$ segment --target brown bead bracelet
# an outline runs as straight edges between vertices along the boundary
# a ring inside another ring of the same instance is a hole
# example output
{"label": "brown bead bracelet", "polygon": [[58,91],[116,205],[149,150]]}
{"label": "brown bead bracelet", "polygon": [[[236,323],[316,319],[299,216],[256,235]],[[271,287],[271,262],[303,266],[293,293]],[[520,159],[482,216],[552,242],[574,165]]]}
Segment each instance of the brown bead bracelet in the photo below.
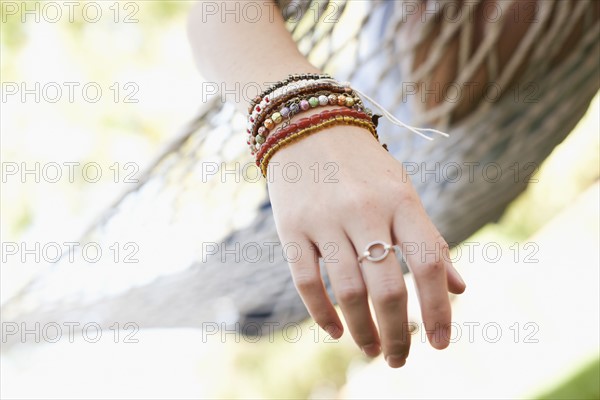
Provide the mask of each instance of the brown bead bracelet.
{"label": "brown bead bracelet", "polygon": [[316,85],[307,87],[293,91],[286,95],[282,96],[276,100],[270,102],[268,106],[255,117],[250,116],[249,121],[251,125],[246,131],[253,136],[258,135],[258,129],[265,121],[268,115],[278,109],[282,105],[291,100],[301,95],[308,94],[312,94],[317,92],[326,90],[334,93],[343,94],[346,96],[351,96],[354,100],[356,97],[355,103],[363,107],[362,100],[353,92],[351,88],[329,83],[323,83]]}
{"label": "brown bead bracelet", "polygon": [[279,109],[267,117],[264,122],[256,131],[256,137],[249,134],[247,143],[252,151],[256,143],[262,144],[270,134],[280,123],[289,122],[292,117],[310,109],[316,108],[321,106],[336,105],[343,106],[370,114],[364,107],[360,98],[345,94],[340,94],[329,91],[320,91],[304,96],[300,96],[292,99],[287,102]]}

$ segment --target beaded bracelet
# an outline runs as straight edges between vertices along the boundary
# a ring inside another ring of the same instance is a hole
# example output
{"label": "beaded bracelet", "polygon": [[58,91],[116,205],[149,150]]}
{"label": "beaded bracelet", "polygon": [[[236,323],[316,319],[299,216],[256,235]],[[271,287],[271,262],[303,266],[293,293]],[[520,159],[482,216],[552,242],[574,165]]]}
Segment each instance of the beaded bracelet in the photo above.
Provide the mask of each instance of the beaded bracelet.
{"label": "beaded bracelet", "polygon": [[321,113],[313,115],[309,117],[303,118],[295,122],[290,124],[274,133],[268,136],[264,143],[260,144],[255,157],[258,162],[261,159],[268,147],[295,131],[295,130],[307,127],[311,124],[317,124],[325,118],[340,116],[342,117],[347,116],[364,119],[372,123],[376,129],[377,123],[377,116],[374,117],[360,111],[346,108],[340,108],[338,109],[321,111]]}
{"label": "beaded bracelet", "polygon": [[278,150],[303,137],[335,125],[355,125],[369,130],[374,137],[377,137],[376,130],[372,122],[367,121],[363,119],[349,116],[339,116],[332,117],[316,124],[297,130],[278,141],[268,148],[264,155],[258,164],[264,177],[266,178],[268,165],[269,161]]}
{"label": "beaded bracelet", "polygon": [[273,99],[270,94],[262,100],[260,104],[256,105],[252,112],[248,116],[248,121],[251,123],[262,118],[268,112],[273,109],[274,105],[279,105],[288,100],[296,96],[310,93],[322,90],[331,90],[334,88],[340,89],[344,87],[336,82],[315,80],[306,85],[304,85],[297,87],[287,87],[287,90]]}
{"label": "beaded bracelet", "polygon": [[304,111],[321,106],[334,105],[344,106],[370,114],[370,110],[366,111],[360,98],[342,94],[335,94],[329,91],[321,91],[307,96],[297,97],[284,104],[282,108],[268,116],[260,127],[256,131],[256,136],[249,134],[247,143],[250,147],[250,151],[254,149],[256,143],[262,144],[272,131],[281,123],[287,120],[288,124],[292,117]]}
{"label": "beaded bracelet", "polygon": [[[268,89],[264,90],[261,94],[255,97],[250,103],[250,107],[253,107],[258,104],[265,99],[267,95],[272,95],[276,91],[282,87],[288,85],[292,83],[298,84],[299,83],[306,83],[313,80],[328,79],[332,79],[330,75],[326,74],[290,74],[287,78],[272,85]],[[251,112],[251,108],[249,108],[249,113]]]}
{"label": "beaded bracelet", "polygon": [[294,132],[295,129],[305,128],[311,124],[319,123],[322,119],[331,117],[342,116],[340,117],[349,116],[363,119],[372,123],[376,129],[379,115],[371,116],[363,112],[356,110],[344,108],[339,108],[337,109],[321,111],[321,113],[306,117],[292,123],[270,135],[260,147],[256,155],[256,161],[260,160],[267,148],[275,142]]}
{"label": "beaded bracelet", "polygon": [[310,73],[306,74],[291,74],[285,79],[275,83],[265,90],[259,95],[254,98],[250,103],[248,113],[251,114],[255,106],[261,102],[264,97],[275,90],[292,82],[302,80],[330,79],[332,77],[328,74],[319,74]]}
{"label": "beaded bracelet", "polygon": [[[326,110],[318,114],[313,115],[309,117],[303,118],[281,129],[269,136],[263,144],[261,144],[256,156],[257,165],[259,165],[266,151],[277,142],[292,134],[299,129],[307,128],[311,125],[317,124],[328,118],[334,118],[338,117],[342,118],[349,117],[362,119],[373,125],[373,128],[376,129],[377,123],[377,118],[360,111],[346,108],[339,108],[341,109]],[[374,138],[379,139],[375,130]]]}
{"label": "beaded bracelet", "polygon": [[298,114],[304,111],[321,106],[336,105],[352,107],[356,104],[362,110],[362,103],[358,97],[347,96],[343,94],[337,94],[330,91],[321,91],[305,96],[300,96],[290,100],[284,104],[281,108],[267,117],[261,126],[257,130],[257,135],[261,135],[261,127],[263,127],[270,131],[285,119],[289,119]]}
{"label": "beaded bracelet", "polygon": [[255,119],[262,115],[269,104],[276,101],[278,99],[291,93],[296,93],[305,92],[307,88],[311,88],[314,90],[319,90],[329,84],[333,83],[337,86],[344,87],[333,80],[328,81],[321,79],[310,81],[305,81],[295,82],[283,87],[264,97],[260,104],[256,105],[253,111],[248,116],[248,120]]}
{"label": "beaded bracelet", "polygon": [[[340,82],[333,79],[327,74],[318,74],[311,73],[307,74],[290,74],[287,78],[272,85],[251,101],[249,106],[248,113],[253,117],[259,116],[253,112],[258,104],[263,105],[259,110],[266,107],[269,101],[268,95],[274,91],[292,82],[296,82],[302,80],[309,80],[322,81],[319,83],[340,85]],[[428,140],[433,140],[433,138],[425,133],[433,133],[448,137],[447,133],[431,128],[419,128],[406,124],[398,119],[382,106],[370,97],[356,89],[352,89],[349,82],[344,82],[341,85],[355,94],[363,97],[380,110],[384,117],[394,124],[402,127]],[[252,125],[250,122],[247,131],[251,134]]]}
{"label": "beaded bracelet", "polygon": [[[275,100],[287,93],[297,91],[304,88],[309,87],[313,87],[321,83],[332,83],[331,80],[319,79],[312,80],[303,80],[292,82],[275,90],[264,97],[258,105],[263,108],[267,106],[267,102]],[[257,108],[255,105],[255,109],[252,113],[253,116],[256,111],[257,113]]]}
{"label": "beaded bracelet", "polygon": [[[262,173],[266,178],[268,163],[277,150],[301,138],[330,126],[341,124],[363,127],[371,132],[375,139],[379,140],[376,129],[378,120],[382,115],[374,115],[363,103],[363,98],[373,104],[392,123],[405,128],[429,140],[434,140],[424,132],[429,132],[449,136],[445,133],[432,128],[416,128],[400,121],[373,99],[357,89],[352,88],[348,82],[340,83],[326,74],[292,74],[285,79],[272,85],[251,101],[248,109],[247,140],[251,152],[256,158],[256,163],[260,168]],[[291,123],[292,117],[310,109],[328,105],[335,105],[347,107],[333,110],[326,110],[318,114]],[[387,150],[387,146],[382,144],[383,148]]]}
{"label": "beaded bracelet", "polygon": [[350,117],[338,117],[336,118],[331,118],[320,123],[297,131],[278,142],[270,148],[265,154],[259,166],[264,177],[266,177],[268,165],[270,160],[278,150],[298,140],[303,136],[306,136],[324,129],[337,125],[353,125],[368,129],[373,133],[374,129],[371,124],[361,119]]}
{"label": "beaded bracelet", "polygon": [[[276,109],[286,102],[301,95],[313,93],[320,91],[327,90],[336,93],[350,95],[354,98],[355,96],[351,88],[329,83],[320,83],[322,84],[317,84],[313,87],[306,87],[290,93],[275,100],[270,102],[265,109],[261,109],[260,113],[256,117],[252,116],[249,117],[249,125],[247,128],[247,132],[252,134],[252,136],[256,136],[258,127],[263,124],[266,117]],[[361,105],[363,103],[359,100]]]}
{"label": "beaded bracelet", "polygon": [[[260,99],[257,97],[255,98],[254,107],[249,113],[248,119],[253,118],[257,118],[257,116],[261,114],[271,101],[274,101],[283,96],[287,93],[296,92],[302,89],[309,87],[315,87],[315,85],[319,83],[323,83],[328,82],[323,79],[316,79],[314,80],[303,80],[291,82],[284,86],[280,87],[264,96],[257,105],[256,102]],[[329,83],[333,83],[330,80]],[[338,83],[334,81],[334,83]]]}

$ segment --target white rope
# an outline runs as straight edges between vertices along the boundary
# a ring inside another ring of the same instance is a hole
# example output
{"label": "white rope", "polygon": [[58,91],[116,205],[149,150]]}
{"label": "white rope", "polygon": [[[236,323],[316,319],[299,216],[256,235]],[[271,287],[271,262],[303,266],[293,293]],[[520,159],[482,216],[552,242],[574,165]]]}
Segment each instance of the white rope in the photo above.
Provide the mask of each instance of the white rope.
{"label": "white rope", "polygon": [[[434,140],[434,138],[423,133],[424,132],[428,132],[435,133],[441,135],[445,137],[450,137],[447,133],[434,129],[430,128],[418,128],[404,123],[397,118],[381,105],[369,96],[364,93],[356,88],[352,88],[355,92],[371,103],[381,111],[384,117],[386,117],[392,124],[403,127],[420,136],[428,140]],[[339,82],[333,79],[323,79],[320,81],[336,84],[340,84]],[[342,86],[346,87],[350,87],[350,82],[342,82]]]}

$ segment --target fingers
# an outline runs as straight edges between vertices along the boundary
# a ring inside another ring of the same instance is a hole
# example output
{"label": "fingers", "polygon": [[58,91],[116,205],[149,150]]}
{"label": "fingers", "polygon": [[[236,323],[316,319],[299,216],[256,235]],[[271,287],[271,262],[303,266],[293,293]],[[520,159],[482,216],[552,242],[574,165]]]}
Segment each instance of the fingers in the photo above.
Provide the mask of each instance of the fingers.
{"label": "fingers", "polygon": [[448,293],[449,286],[453,291],[460,292],[464,291],[464,283],[458,282],[460,279],[455,270],[450,272],[449,258],[447,245],[428,217],[421,205],[420,204],[407,207],[401,207],[394,220],[393,227],[395,239],[400,242],[404,255],[416,282],[416,287],[428,339],[432,346],[438,349],[446,348],[449,344],[450,337],[451,309]]}
{"label": "fingers", "polygon": [[[318,256],[322,257],[331,281],[334,294],[344,315],[353,338],[366,355],[375,357],[381,350],[391,368],[404,366],[409,353],[411,339],[407,315],[407,292],[401,267],[393,252],[379,261],[365,259],[360,266],[356,254],[362,254],[371,242],[378,241],[390,244],[400,244],[408,264],[415,277],[417,293],[428,338],[433,348],[442,349],[448,346],[450,338],[451,311],[448,292],[463,293],[465,285],[460,276],[450,263],[447,245],[428,217],[417,198],[411,205],[408,201],[394,215],[373,207],[366,213],[368,217],[347,219],[343,227],[328,232],[320,230],[317,238],[301,234],[292,239],[302,250],[297,257],[288,260],[295,285],[312,318],[334,338],[339,338],[343,332],[343,326],[328,296],[321,277]],[[377,328],[373,321],[368,300],[370,296],[377,321]],[[384,250],[381,246],[371,246],[370,250],[376,255]],[[413,251],[405,251],[405,243],[414,244]],[[335,224],[321,224],[321,226],[335,226]]]}
{"label": "fingers", "polygon": [[[392,249],[390,254],[382,260],[376,261],[362,260],[362,271],[368,291],[372,300],[378,323],[381,340],[382,351],[388,364],[392,367],[397,368],[403,366],[409,353],[410,343],[410,335],[408,330],[407,307],[407,293],[401,267],[395,256]],[[385,229],[390,224],[382,223],[380,227],[369,229],[350,229],[348,234],[359,253],[363,252],[369,243],[376,240],[392,244],[391,233]],[[379,245],[378,248],[372,248],[374,255],[381,254],[382,249]]]}
{"label": "fingers", "polygon": [[330,279],[335,297],[344,316],[353,339],[365,354],[371,357],[377,356],[380,352],[380,345],[379,336],[372,318],[368,302],[367,290],[360,271],[355,250],[343,231],[328,235],[323,234],[323,238],[328,238],[317,243]]}
{"label": "fingers", "polygon": [[334,338],[340,338],[343,332],[343,327],[338,315],[328,296],[321,277],[317,254],[317,250],[311,242],[305,237],[299,237],[285,244],[293,243],[301,249],[295,257],[288,257],[288,261],[291,271],[294,283],[298,292],[311,316],[317,324],[330,334]]}

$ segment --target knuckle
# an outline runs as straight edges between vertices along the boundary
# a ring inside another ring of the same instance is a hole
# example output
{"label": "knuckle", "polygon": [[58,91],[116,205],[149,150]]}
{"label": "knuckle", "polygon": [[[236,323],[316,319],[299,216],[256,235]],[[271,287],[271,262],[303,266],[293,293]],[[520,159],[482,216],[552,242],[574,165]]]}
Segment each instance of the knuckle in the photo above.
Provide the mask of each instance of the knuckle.
{"label": "knuckle", "polygon": [[383,283],[378,289],[377,294],[374,298],[374,300],[386,308],[391,307],[395,307],[406,302],[407,297],[407,293],[403,288],[396,280],[391,280],[386,283]]}
{"label": "knuckle", "polygon": [[436,276],[444,272],[445,267],[443,261],[439,258],[437,256],[435,260],[428,260],[422,263],[418,269],[418,274],[426,278]]}
{"label": "knuckle", "polygon": [[299,292],[309,292],[319,288],[321,284],[319,277],[312,273],[300,272],[296,272],[294,275],[294,283],[296,287]]}
{"label": "knuckle", "polygon": [[367,297],[367,292],[365,287],[357,285],[348,285],[343,287],[338,290],[337,298],[340,304],[347,306],[353,306],[358,304],[363,301],[365,301]]}

